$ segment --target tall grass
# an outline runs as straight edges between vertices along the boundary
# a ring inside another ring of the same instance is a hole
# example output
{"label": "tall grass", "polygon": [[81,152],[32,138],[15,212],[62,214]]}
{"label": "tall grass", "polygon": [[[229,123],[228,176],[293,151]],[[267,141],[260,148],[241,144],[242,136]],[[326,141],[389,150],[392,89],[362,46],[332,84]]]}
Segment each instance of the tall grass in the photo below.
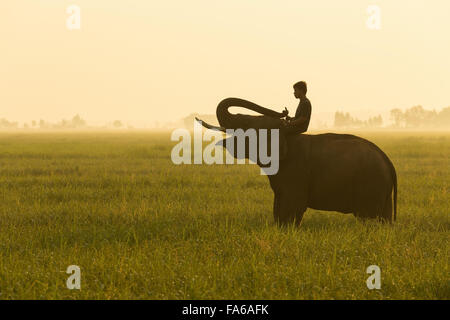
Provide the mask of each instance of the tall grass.
{"label": "tall grass", "polygon": [[[391,158],[397,170],[399,183],[397,224],[391,225],[358,221],[353,216],[307,209],[301,228],[280,229],[273,224],[272,209],[273,196],[266,177],[259,175],[259,168],[254,165],[173,165],[170,159],[171,143],[169,134],[144,132],[132,133],[91,132],[87,133],[0,133],[0,299],[295,299],[446,299],[450,298],[449,259],[449,231],[450,133],[362,133],[365,137],[377,143]],[[73,264],[81,267],[81,290],[66,289],[66,268]],[[366,268],[374,264],[381,268],[381,290],[368,290]]]}

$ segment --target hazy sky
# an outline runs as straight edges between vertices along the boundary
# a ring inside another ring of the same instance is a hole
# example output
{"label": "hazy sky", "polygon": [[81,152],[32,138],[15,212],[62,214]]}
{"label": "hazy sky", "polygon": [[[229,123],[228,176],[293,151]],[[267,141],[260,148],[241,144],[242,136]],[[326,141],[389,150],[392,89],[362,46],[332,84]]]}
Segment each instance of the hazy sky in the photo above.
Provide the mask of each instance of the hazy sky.
{"label": "hazy sky", "polygon": [[[0,2],[0,116],[11,120],[28,121],[40,118],[53,121],[71,117],[77,113],[89,121],[107,121],[119,119],[138,124],[176,120],[192,112],[214,113],[218,102],[225,97],[234,96],[251,100],[264,106],[281,109],[285,106],[294,114],[297,103],[292,94],[292,83],[305,79],[309,86],[309,96],[313,105],[313,120],[326,119],[337,110],[348,111],[364,119],[395,107],[405,108],[420,104],[426,108],[439,110],[450,105],[450,0],[348,0],[337,1],[267,0],[195,0],[191,1],[111,0],[9,0]],[[68,30],[66,9],[71,3],[81,7],[81,30]],[[368,5],[378,5],[381,9],[381,30],[372,30],[366,27]]]}

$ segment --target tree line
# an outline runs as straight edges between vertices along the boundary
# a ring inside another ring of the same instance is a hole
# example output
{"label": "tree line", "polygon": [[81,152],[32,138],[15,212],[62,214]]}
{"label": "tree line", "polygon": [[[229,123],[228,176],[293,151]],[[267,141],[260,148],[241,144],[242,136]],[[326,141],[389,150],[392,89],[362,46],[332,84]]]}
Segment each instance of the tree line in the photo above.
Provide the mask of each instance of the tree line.
{"label": "tree line", "polygon": [[439,128],[443,127],[450,128],[450,107],[447,107],[438,112],[434,110],[426,110],[421,105],[410,108],[403,111],[397,108],[390,111],[391,118],[394,123],[393,126],[400,128],[407,128],[428,127]]}
{"label": "tree line", "polygon": [[[450,128],[450,106],[443,109],[439,112],[432,110],[427,110],[419,105],[403,110],[397,108],[390,110],[390,119],[392,123],[384,126],[394,128]],[[375,116],[364,121],[352,116],[347,112],[336,111],[334,117],[334,128],[381,128],[384,123],[381,115]],[[64,119],[58,122],[54,123],[43,120],[33,120],[29,123],[22,124],[24,129],[34,128],[39,129],[65,129],[92,128],[92,126],[88,126],[86,121],[78,114],[69,120]],[[193,113],[176,123],[172,123],[170,127],[184,126],[191,129],[195,116],[199,117],[208,122],[216,124],[217,120],[215,115],[201,115]],[[20,129],[19,122],[9,121],[4,118],[0,118],[0,129]],[[125,125],[121,120],[116,120],[100,128],[122,128],[124,127],[133,128],[129,125]]]}
{"label": "tree line", "polygon": [[[33,120],[29,123],[24,123],[23,126],[24,129],[32,128],[47,129],[59,129],[68,128],[66,129],[82,128],[86,127],[86,121],[77,114],[70,120],[63,119],[59,122],[53,123],[40,119],[39,121]],[[19,129],[19,123],[10,121],[4,118],[0,118],[0,128],[5,129]]]}
{"label": "tree line", "polygon": [[[407,109],[404,111],[398,108],[392,109],[390,112],[390,120],[392,120],[392,124],[387,127],[402,128],[450,128],[450,107],[447,107],[438,112],[434,110],[427,110],[419,105]],[[381,115],[371,117],[367,120],[361,120],[351,116],[347,111],[347,113],[336,111],[334,119],[334,127],[339,128],[375,128],[382,127],[383,121]]]}
{"label": "tree line", "polygon": [[383,122],[381,115],[375,116],[363,121],[351,116],[348,112],[346,113],[337,111],[335,114],[334,123],[334,127],[340,128],[344,127],[345,128],[374,128],[382,126]]}
{"label": "tree line", "polygon": [[[26,129],[72,129],[89,128],[93,128],[92,126],[88,126],[86,121],[81,116],[77,114],[73,118],[69,120],[63,119],[57,123],[47,121],[42,119],[38,120],[33,120],[27,123],[27,122],[23,123],[23,128]],[[19,129],[20,127],[18,122],[9,121],[4,118],[0,118],[0,129]],[[116,120],[111,123],[101,127],[104,128],[109,128],[107,127],[120,128],[125,127],[124,123],[120,120]],[[130,128],[129,124],[127,127]]]}

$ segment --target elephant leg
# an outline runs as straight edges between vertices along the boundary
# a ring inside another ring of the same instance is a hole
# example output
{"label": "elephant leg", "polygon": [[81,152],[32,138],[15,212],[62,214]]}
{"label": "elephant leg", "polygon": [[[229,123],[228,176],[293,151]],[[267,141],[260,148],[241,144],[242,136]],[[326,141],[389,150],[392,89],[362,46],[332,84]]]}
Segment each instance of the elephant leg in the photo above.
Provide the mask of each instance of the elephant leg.
{"label": "elephant leg", "polygon": [[384,204],[381,216],[380,218],[381,222],[386,223],[392,223],[393,210],[392,209],[392,201],[391,194],[389,193]]}
{"label": "elephant leg", "polygon": [[277,221],[280,213],[279,214],[280,206],[280,193],[278,192],[274,192],[274,199],[273,210],[274,220]]}
{"label": "elephant leg", "polygon": [[301,208],[301,209],[297,211],[295,218],[295,223],[296,227],[300,227],[302,219],[303,219],[303,216],[306,210],[306,206],[305,208]]}
{"label": "elephant leg", "polygon": [[295,226],[299,226],[303,217],[303,215],[306,209],[306,196],[299,196],[299,194],[294,192],[291,190],[285,190],[283,193],[283,191],[278,194],[277,205],[277,212],[274,211],[275,221],[277,223],[280,225],[287,225],[295,222]]}

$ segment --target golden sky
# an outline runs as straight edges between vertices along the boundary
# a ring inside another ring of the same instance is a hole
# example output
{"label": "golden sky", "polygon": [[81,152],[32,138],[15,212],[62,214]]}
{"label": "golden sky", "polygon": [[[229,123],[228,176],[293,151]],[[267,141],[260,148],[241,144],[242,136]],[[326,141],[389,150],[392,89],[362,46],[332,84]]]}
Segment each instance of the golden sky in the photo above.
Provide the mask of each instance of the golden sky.
{"label": "golden sky", "polygon": [[[251,100],[261,105],[281,110],[285,106],[294,114],[297,104],[292,94],[292,83],[305,79],[309,86],[308,94],[313,106],[312,121],[329,116],[337,110],[349,111],[362,118],[388,111],[394,107],[405,108],[420,104],[429,109],[440,109],[450,105],[450,0],[317,0],[313,1],[291,0],[195,0],[191,1],[113,0],[13,0],[0,2],[0,117],[21,121],[44,119],[54,121],[71,117],[77,113],[89,121],[107,121],[118,119],[139,125],[162,121],[177,120],[193,112],[214,113],[218,102],[225,97],[233,96]],[[81,30],[68,30],[66,7],[76,3],[81,9]],[[366,27],[368,5],[378,5],[381,10],[381,30],[372,30]]]}

